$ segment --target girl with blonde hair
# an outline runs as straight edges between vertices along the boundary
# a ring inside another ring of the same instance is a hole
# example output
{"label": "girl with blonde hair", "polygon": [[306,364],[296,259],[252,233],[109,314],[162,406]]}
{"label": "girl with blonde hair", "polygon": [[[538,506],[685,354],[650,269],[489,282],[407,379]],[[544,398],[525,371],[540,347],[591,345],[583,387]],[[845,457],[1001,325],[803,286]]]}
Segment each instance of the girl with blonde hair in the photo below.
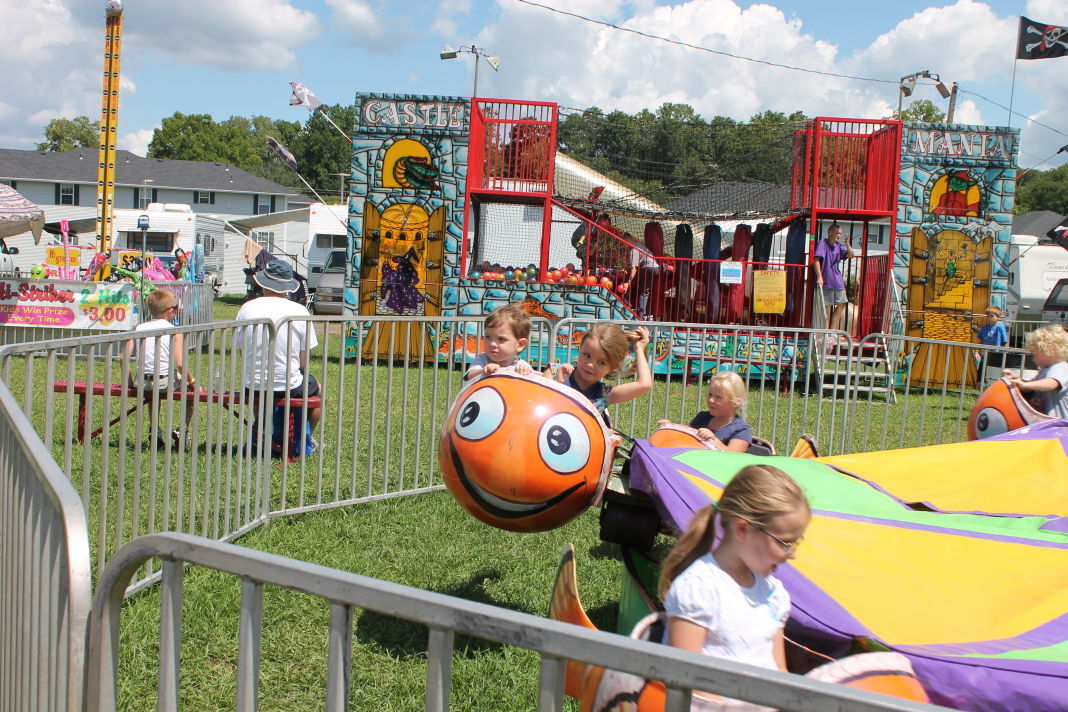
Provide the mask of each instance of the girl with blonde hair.
{"label": "girl with blonde hair", "polygon": [[[665,560],[659,585],[667,619],[663,642],[678,648],[775,670],[786,671],[783,631],[791,606],[788,592],[772,575],[778,566],[794,558],[811,516],[806,496],[798,484],[783,471],[768,465],[752,465],[742,468],[725,487],[718,503],[696,511],[687,529]],[[705,692],[694,696],[728,702]],[[717,518],[722,530],[722,537],[715,543]]]}
{"label": "girl with blonde hair", "polygon": [[[722,450],[737,452],[746,452],[753,440],[752,429],[738,413],[745,403],[747,394],[746,384],[739,375],[732,371],[719,371],[709,380],[706,404],[707,410],[701,411],[690,421],[689,426],[697,429],[697,438],[711,441]],[[658,422],[658,428],[670,424],[671,420],[663,419]]]}

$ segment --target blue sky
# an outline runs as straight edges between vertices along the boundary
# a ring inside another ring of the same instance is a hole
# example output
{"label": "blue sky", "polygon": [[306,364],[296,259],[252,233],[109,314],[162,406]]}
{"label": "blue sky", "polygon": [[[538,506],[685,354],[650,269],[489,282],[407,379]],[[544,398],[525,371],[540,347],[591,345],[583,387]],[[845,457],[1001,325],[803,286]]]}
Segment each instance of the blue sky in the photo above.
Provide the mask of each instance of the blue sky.
{"label": "blue sky", "polygon": [[[897,107],[897,78],[925,68],[961,85],[957,117],[962,123],[1007,124],[1017,16],[1068,26],[1068,3],[1063,0],[957,0],[953,2],[802,0],[688,0],[539,0],[545,5],[626,27],[756,59],[843,74],[889,80],[885,84],[832,78],[729,59],[624,33],[510,0],[126,0],[119,145],[142,154],[161,119],[174,113],[209,113],[219,120],[234,115],[304,120],[306,109],[288,106],[288,81],[302,81],[327,103],[350,102],[357,90],[468,96],[471,90],[472,57],[442,62],[437,56],[443,44],[483,46],[502,60],[499,73],[481,65],[480,95],[558,101],[564,107],[639,110],[670,101],[692,104],[704,116],[723,114],[742,120],[762,110],[803,111],[810,115],[880,117]],[[51,117],[98,116],[104,29],[103,0],[0,0],[0,57],[10,69],[0,81],[0,147],[31,149]],[[1017,63],[1014,109],[1050,128],[1013,116],[1012,126],[1023,127],[1020,166],[1049,168],[1068,160],[1068,153],[1046,161],[1068,138],[1068,58]],[[946,104],[930,85],[918,87],[915,97]]]}

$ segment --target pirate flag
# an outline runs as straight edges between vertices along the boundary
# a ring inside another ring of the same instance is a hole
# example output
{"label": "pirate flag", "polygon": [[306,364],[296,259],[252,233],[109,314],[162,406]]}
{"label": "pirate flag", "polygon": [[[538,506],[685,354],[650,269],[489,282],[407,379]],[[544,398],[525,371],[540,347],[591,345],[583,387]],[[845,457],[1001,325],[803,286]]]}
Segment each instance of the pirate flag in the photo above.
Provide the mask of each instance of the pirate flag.
{"label": "pirate flag", "polygon": [[1020,59],[1039,59],[1060,57],[1068,54],[1068,27],[1049,25],[1033,21],[1021,16],[1016,57]]}
{"label": "pirate flag", "polygon": [[271,136],[267,136],[266,141],[268,145],[277,156],[281,160],[295,171],[299,170],[294,156],[285,146]]}
{"label": "pirate flag", "polygon": [[302,84],[298,82],[290,82],[292,90],[290,102],[290,106],[304,106],[313,111],[323,104],[312,91]]}

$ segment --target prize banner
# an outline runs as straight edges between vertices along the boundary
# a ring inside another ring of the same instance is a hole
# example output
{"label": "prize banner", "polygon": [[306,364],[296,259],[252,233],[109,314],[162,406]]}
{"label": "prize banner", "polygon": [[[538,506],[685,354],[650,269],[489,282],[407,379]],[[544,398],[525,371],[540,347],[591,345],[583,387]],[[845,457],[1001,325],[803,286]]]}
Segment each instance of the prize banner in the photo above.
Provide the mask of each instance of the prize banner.
{"label": "prize banner", "polygon": [[752,299],[754,313],[761,313],[780,314],[784,313],[786,306],[786,270],[754,270],[753,275],[753,292]]}
{"label": "prize banner", "polygon": [[129,283],[111,283],[72,281],[55,281],[4,279],[0,281],[0,326],[29,326],[83,329],[128,330],[133,327],[134,286]]}

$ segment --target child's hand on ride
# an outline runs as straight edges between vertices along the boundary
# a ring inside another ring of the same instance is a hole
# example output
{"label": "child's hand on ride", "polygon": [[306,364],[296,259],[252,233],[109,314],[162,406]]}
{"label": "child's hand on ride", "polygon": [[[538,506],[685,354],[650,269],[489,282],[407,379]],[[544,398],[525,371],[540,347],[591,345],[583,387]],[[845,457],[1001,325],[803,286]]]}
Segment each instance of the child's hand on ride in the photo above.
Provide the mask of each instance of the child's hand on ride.
{"label": "child's hand on ride", "polygon": [[518,363],[515,367],[515,372],[520,375],[529,375],[533,372],[533,368],[529,364],[525,363]]}
{"label": "child's hand on ride", "polygon": [[563,363],[556,368],[554,376],[556,380],[562,383],[566,381],[571,376],[575,369],[574,364],[568,363]]}
{"label": "child's hand on ride", "polygon": [[497,372],[500,368],[499,364],[494,363],[490,363],[483,367],[483,375],[491,375]]}
{"label": "child's hand on ride", "polygon": [[696,434],[697,437],[702,440],[710,440],[716,437],[710,429],[706,428],[698,428]]}
{"label": "child's hand on ride", "polygon": [[1015,379],[1016,377],[1015,372],[1010,369],[1002,369],[1001,376],[1006,378]]}
{"label": "child's hand on ride", "polygon": [[660,428],[664,427],[667,425],[672,424],[672,421],[671,421],[667,419],[661,419],[657,421],[657,427]]}

